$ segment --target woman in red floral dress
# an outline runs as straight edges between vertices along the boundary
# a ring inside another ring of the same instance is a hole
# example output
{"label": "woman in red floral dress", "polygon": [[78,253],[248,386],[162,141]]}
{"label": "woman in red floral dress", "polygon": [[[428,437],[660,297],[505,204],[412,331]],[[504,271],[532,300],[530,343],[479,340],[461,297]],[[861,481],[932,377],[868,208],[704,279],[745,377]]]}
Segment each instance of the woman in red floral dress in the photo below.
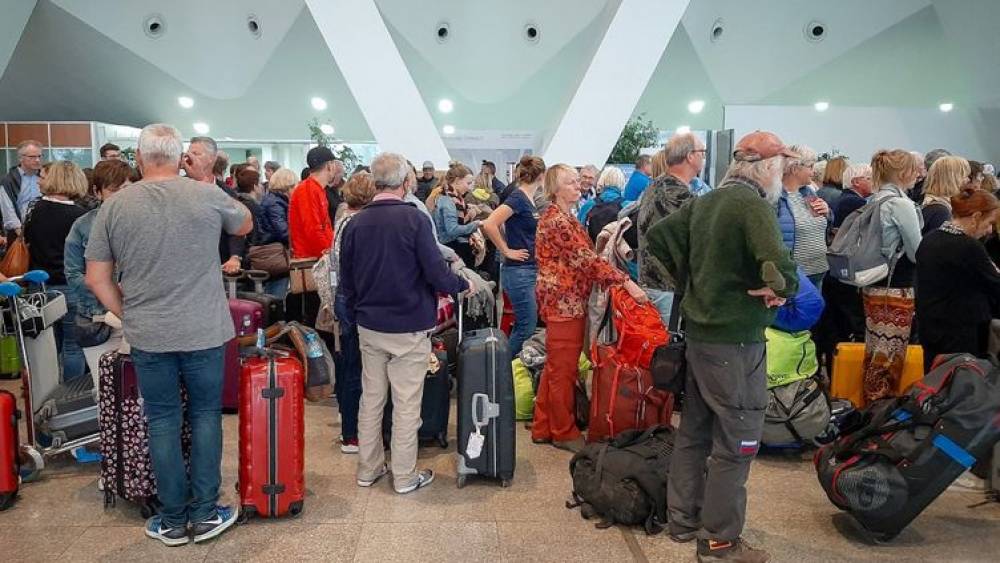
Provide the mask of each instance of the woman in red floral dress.
{"label": "woman in red floral dress", "polygon": [[547,207],[539,221],[535,242],[538,273],[536,292],[540,314],[547,324],[546,343],[547,356],[535,404],[532,438],[535,443],[551,443],[562,450],[578,451],[584,444],[575,423],[574,410],[574,388],[578,359],[583,348],[587,302],[594,282],[606,287],[621,283],[638,302],[646,302],[647,296],[628,276],[597,255],[586,232],[571,211],[580,197],[578,174],[574,168],[564,164],[558,164],[546,170],[544,186],[545,196],[554,204]]}

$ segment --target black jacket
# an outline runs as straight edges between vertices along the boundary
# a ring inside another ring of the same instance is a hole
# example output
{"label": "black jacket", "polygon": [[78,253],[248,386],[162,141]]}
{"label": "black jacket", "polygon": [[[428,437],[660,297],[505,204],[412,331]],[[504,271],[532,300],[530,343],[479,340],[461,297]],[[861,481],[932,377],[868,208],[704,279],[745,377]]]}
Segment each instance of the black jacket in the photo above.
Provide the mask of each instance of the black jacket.
{"label": "black jacket", "polygon": [[[243,259],[246,257],[247,249],[247,241],[245,236],[231,235],[223,231],[220,234],[219,250],[221,263],[225,263],[233,256],[237,256]],[[234,199],[239,200],[235,191],[231,189],[220,180],[216,180],[216,185]]]}
{"label": "black jacket", "polygon": [[968,236],[939,229],[930,233],[923,238],[917,252],[916,312],[922,326],[926,324],[952,324],[967,323],[972,324],[988,322],[992,317],[991,312],[1000,300],[1000,273],[990,259],[984,246],[981,242]]}
{"label": "black jacket", "polygon": [[[21,215],[17,205],[17,201],[21,188],[21,176],[18,170],[18,165],[10,168],[8,172],[0,181],[0,185],[7,194],[13,206],[18,219],[21,220]],[[4,218],[0,214],[0,224],[2,226]]]}

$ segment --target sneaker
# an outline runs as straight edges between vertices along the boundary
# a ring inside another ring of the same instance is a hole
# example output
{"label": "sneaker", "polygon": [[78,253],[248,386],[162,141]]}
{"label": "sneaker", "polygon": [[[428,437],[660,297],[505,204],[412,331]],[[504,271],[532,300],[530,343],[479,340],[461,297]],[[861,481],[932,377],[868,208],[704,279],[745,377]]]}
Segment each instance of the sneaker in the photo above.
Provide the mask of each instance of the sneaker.
{"label": "sneaker", "polygon": [[371,487],[374,485],[383,477],[388,473],[388,467],[384,464],[380,469],[376,474],[376,475],[369,479],[363,479],[359,477],[356,482],[358,486],[363,487]]}
{"label": "sneaker", "polygon": [[239,511],[228,506],[222,506],[220,505],[216,507],[216,515],[212,518],[192,525],[192,531],[194,535],[194,542],[199,543],[216,537],[220,535],[235,524],[239,515]]}
{"label": "sneaker", "polygon": [[698,540],[697,549],[697,560],[701,562],[722,561],[732,561],[740,563],[766,563],[771,558],[768,552],[750,547],[741,537],[732,541]]}
{"label": "sneaker", "polygon": [[156,515],[146,520],[144,533],[149,537],[159,540],[166,545],[172,547],[186,545],[190,540],[186,527],[168,528],[162,524],[161,516]]}
{"label": "sneaker", "polygon": [[359,453],[359,443],[357,438],[342,440],[340,447],[341,452],[347,454],[355,454]]}
{"label": "sneaker", "polygon": [[401,488],[395,488],[395,491],[399,494],[406,494],[426,486],[432,483],[434,479],[434,472],[429,469],[424,469],[419,472],[417,476],[417,480],[411,484]]}

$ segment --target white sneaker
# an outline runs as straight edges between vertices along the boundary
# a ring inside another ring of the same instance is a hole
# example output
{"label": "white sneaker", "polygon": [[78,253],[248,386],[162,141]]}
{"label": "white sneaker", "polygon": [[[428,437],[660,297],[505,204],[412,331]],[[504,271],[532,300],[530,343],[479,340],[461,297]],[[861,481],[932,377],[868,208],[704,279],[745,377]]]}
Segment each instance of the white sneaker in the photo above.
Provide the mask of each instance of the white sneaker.
{"label": "white sneaker", "polygon": [[416,481],[409,485],[399,488],[395,488],[395,491],[399,494],[407,494],[432,483],[434,479],[434,472],[429,469],[424,469],[419,472]]}
{"label": "white sneaker", "polygon": [[377,483],[381,478],[388,474],[388,467],[385,465],[383,465],[373,478],[367,479],[357,478],[357,485],[366,488],[371,487]]}
{"label": "white sneaker", "polygon": [[360,450],[358,445],[358,441],[356,438],[350,440],[342,441],[340,447],[341,452],[345,454],[358,454]]}

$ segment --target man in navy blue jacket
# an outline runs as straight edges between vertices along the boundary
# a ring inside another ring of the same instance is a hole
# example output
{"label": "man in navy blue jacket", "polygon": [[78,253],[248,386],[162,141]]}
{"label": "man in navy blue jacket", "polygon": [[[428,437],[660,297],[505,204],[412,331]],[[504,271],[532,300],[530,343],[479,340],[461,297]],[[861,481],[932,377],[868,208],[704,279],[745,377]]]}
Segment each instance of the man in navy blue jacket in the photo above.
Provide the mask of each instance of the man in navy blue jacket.
{"label": "man in navy blue jacket", "polygon": [[414,205],[403,201],[409,187],[409,164],[402,155],[382,152],[371,163],[372,175],[378,192],[373,201],[352,219],[344,229],[340,257],[340,286],[358,326],[363,368],[361,401],[359,415],[359,462],[356,484],[368,488],[388,473],[382,438],[382,417],[386,400],[391,395],[394,409],[391,448],[393,482],[396,493],[405,494],[430,484],[434,476],[430,469],[416,470],[416,462],[423,386],[431,350],[430,334],[437,322],[437,293],[458,294],[469,290],[469,282],[451,271],[438,250],[431,227],[426,218]]}

